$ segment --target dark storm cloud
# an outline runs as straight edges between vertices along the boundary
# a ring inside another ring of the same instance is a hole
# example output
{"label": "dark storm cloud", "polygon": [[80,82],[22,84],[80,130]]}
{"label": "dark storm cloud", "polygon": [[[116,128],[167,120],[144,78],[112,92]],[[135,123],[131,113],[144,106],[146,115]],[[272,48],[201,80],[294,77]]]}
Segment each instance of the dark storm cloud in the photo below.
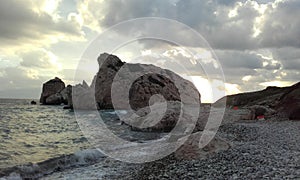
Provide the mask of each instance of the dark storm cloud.
{"label": "dark storm cloud", "polygon": [[[220,49],[229,49],[240,50],[290,46],[299,47],[300,43],[300,22],[298,18],[300,15],[299,6],[300,8],[300,1],[296,0],[281,1],[259,0],[256,1],[214,0],[209,1],[205,0],[181,0],[175,1],[167,0],[163,1],[159,0],[129,0],[125,1],[113,0],[98,4],[90,2],[92,6],[98,6],[103,8],[101,20],[98,14],[94,13],[94,17],[99,19],[99,26],[105,27],[109,27],[125,20],[143,17],[163,17],[177,20],[195,29],[206,38],[213,48]],[[262,9],[260,3],[266,3],[267,10],[262,14],[259,9]],[[262,33],[255,37],[252,36],[255,34],[255,26]],[[228,14],[235,8],[236,14],[229,18]],[[261,22],[256,22],[257,18],[261,18]],[[174,36],[176,35],[174,30]]]}
{"label": "dark storm cloud", "polygon": [[[199,0],[180,0],[174,3],[174,1],[148,0],[141,1],[139,0],[129,0],[125,1],[112,0],[99,4],[90,1],[91,6],[100,6],[104,9],[103,12],[105,16],[99,20],[99,26],[109,27],[125,20],[128,20],[133,18],[148,17],[161,17],[173,19],[183,23],[193,28],[203,35],[214,48],[225,49],[240,49],[255,48],[255,41],[252,37],[254,19],[258,16],[258,12],[254,8],[253,2],[248,2],[238,8],[238,14],[233,18],[229,18],[228,15],[229,11],[235,7],[234,1],[227,3],[223,1],[213,0],[215,1]],[[169,32],[167,28],[166,33],[171,34],[176,38],[176,30]],[[95,18],[99,18],[99,14],[95,11],[93,14]],[[162,26],[158,29],[162,30],[167,27]],[[137,31],[139,27],[131,27]],[[153,31],[151,28],[149,31]]]}
{"label": "dark storm cloud", "polygon": [[[108,27],[128,19],[152,16],[163,17],[177,20],[193,28],[207,39],[210,44],[216,51],[225,73],[226,78],[238,83],[244,76],[255,75],[258,83],[274,79],[276,77],[285,78],[280,74],[274,75],[273,70],[292,69],[299,69],[299,54],[292,58],[289,54],[292,50],[291,46],[298,50],[300,43],[300,21],[298,20],[300,16],[300,1],[296,0],[276,1],[266,0],[248,1],[244,0],[240,1],[230,0],[214,0],[210,1],[204,0],[184,0],[172,1],[150,0],[131,0],[123,1],[111,0],[100,5],[105,6],[103,13],[106,15],[99,22],[100,26]],[[161,31],[165,30],[167,35],[179,38],[180,31],[176,30],[170,31],[170,28],[160,26],[155,29],[147,29],[152,32]],[[275,61],[261,57],[258,53],[260,49],[270,49]],[[144,40],[145,48],[151,48],[155,47],[155,43],[148,44]],[[287,52],[278,53],[276,48],[285,48]],[[262,14],[263,4],[264,2],[266,10]],[[139,27],[131,27],[138,32]],[[229,13],[234,10],[232,16],[229,18]],[[188,34],[185,39],[189,39]],[[193,70],[192,66],[189,70]],[[257,33],[254,29],[257,28]]]}

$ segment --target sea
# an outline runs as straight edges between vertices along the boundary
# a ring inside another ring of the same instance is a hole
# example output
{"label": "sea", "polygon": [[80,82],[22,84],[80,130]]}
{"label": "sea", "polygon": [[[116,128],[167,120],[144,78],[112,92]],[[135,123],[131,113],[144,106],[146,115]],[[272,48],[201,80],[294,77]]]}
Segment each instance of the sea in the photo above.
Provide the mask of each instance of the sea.
{"label": "sea", "polygon": [[[47,166],[47,163],[54,163],[50,160],[64,158],[67,156],[74,156],[75,158],[79,156],[88,156],[89,154],[95,154],[95,149],[87,139],[82,132],[76,120],[74,111],[63,109],[63,106],[31,105],[32,99],[0,99],[0,176],[7,175],[6,172],[11,172],[23,166],[32,166],[39,163]],[[132,141],[150,140],[159,138],[164,135],[153,133],[132,132],[129,127],[120,123],[117,114],[111,110],[107,110],[105,111],[99,111],[99,113],[109,128],[120,137],[125,137],[125,139]],[[103,157],[98,155],[92,157]],[[66,164],[66,166],[70,166],[70,164]]]}

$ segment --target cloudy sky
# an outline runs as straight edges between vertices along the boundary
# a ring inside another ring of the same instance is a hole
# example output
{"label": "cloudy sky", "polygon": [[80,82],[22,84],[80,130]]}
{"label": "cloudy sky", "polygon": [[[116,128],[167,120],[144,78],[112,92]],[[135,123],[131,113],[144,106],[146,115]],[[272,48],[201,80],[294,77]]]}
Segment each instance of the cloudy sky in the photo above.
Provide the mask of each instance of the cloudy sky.
{"label": "cloudy sky", "polygon": [[[0,0],[0,84],[0,98],[39,98],[42,83],[56,76],[60,77],[68,84],[77,83],[80,79],[74,79],[75,73],[78,77],[78,66],[83,54],[95,39],[112,26],[127,20],[144,17],[160,17],[178,21],[192,28],[202,35],[210,45],[219,61],[224,72],[227,94],[264,89],[267,86],[283,86],[290,85],[299,81],[300,55],[300,0],[294,0],[154,0],[20,0]],[[199,47],[186,35],[175,28],[170,33],[170,27],[161,26],[151,27],[147,30],[152,33],[158,31],[181,39],[185,38],[189,43],[183,44],[182,48],[163,42],[158,42],[153,40],[132,42],[114,53],[126,61],[130,61],[136,57],[147,55],[155,52],[171,57],[183,63],[200,90],[209,84],[202,72],[191,61],[191,57],[181,50],[185,47],[191,48],[195,51],[203,51],[203,47]],[[112,34],[112,40],[105,42],[104,47],[110,47],[115,46],[114,39],[121,39],[126,37],[126,33]],[[96,63],[97,55],[107,50],[101,46],[96,46],[95,51],[95,57],[90,57]],[[138,32],[139,28],[130,25],[125,32]],[[83,73],[79,76],[90,82],[92,76]],[[172,63],[163,61],[163,67],[171,67]],[[201,93],[208,102],[209,97]],[[158,61],[157,66],[162,62]]]}

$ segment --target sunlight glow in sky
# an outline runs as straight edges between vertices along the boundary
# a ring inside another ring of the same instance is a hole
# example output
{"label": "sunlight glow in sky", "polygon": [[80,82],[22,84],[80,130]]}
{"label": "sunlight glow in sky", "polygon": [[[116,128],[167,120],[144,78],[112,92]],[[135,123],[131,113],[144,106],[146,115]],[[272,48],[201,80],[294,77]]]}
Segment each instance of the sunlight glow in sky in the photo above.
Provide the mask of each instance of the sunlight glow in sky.
{"label": "sunlight glow in sky", "polygon": [[[208,42],[215,52],[222,66],[226,80],[224,89],[219,91],[228,94],[232,94],[249,91],[260,90],[269,86],[287,86],[299,81],[300,55],[300,25],[299,21],[300,11],[300,0],[232,0],[226,1],[214,0],[210,1],[198,0],[153,0],[149,1],[131,0],[126,1],[112,0],[31,0],[27,1],[11,0],[9,1],[1,1],[0,10],[0,84],[0,98],[38,98],[40,94],[42,83],[57,76],[63,79],[66,84],[74,84],[84,80],[91,81],[91,74],[82,73],[82,80],[73,80],[77,67],[83,53],[90,43],[103,31],[120,22],[134,18],[155,16],[176,20],[189,26],[201,34]],[[134,45],[121,49],[115,53],[124,61],[130,62],[139,54],[150,56],[163,48],[161,43],[151,43],[137,42]],[[190,76],[201,93],[203,102],[210,102],[220,98],[221,94],[215,97],[211,96],[211,87],[217,87],[218,82],[206,80],[203,74],[191,66],[186,66]],[[159,52],[168,54],[182,63],[192,62],[192,58],[185,56],[178,50]],[[199,53],[203,50],[199,47],[190,47]],[[163,65],[171,67],[169,62],[156,62]],[[122,35],[112,35],[112,38],[122,38]],[[112,46],[113,42],[106,42],[105,46]],[[96,48],[100,55],[105,50]],[[163,27],[156,27],[156,30],[164,31]]]}

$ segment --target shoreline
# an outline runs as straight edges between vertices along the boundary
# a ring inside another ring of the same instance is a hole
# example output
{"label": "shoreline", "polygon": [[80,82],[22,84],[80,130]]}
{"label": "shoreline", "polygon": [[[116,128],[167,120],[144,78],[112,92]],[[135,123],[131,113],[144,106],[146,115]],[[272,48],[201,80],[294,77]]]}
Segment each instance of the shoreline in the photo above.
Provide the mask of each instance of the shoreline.
{"label": "shoreline", "polygon": [[[130,164],[109,159],[108,160],[91,166],[72,169],[62,172],[58,172],[41,179],[62,179],[67,178],[72,179],[89,178],[112,179],[187,179],[193,178],[214,179],[266,179],[271,178],[284,179],[295,179],[300,178],[300,121],[279,121],[258,121],[251,123],[241,121],[221,127],[218,134],[222,137],[230,140],[233,145],[231,149],[212,155],[208,158],[200,160],[182,161],[176,161],[170,156],[157,161],[143,164]],[[101,171],[106,169],[106,172]]]}
{"label": "shoreline", "polygon": [[[189,160],[180,161],[173,159],[171,155],[160,160],[143,164],[132,164],[118,161],[102,155],[96,150],[86,150],[58,158],[55,158],[38,163],[38,167],[34,165],[23,168],[36,173],[32,178],[51,179],[65,179],[92,178],[115,179],[123,178],[130,179],[151,179],[162,178],[166,179],[193,178],[214,179],[265,178],[300,178],[300,174],[299,170],[300,166],[300,121],[281,120],[277,118],[277,121],[272,120],[262,121],[240,121],[224,124],[218,131],[219,136],[232,143],[232,147],[226,151],[211,155],[207,158],[198,160]],[[24,173],[23,175],[15,171],[10,171],[5,177],[20,177],[24,178]],[[44,170],[43,174],[36,170]]]}

